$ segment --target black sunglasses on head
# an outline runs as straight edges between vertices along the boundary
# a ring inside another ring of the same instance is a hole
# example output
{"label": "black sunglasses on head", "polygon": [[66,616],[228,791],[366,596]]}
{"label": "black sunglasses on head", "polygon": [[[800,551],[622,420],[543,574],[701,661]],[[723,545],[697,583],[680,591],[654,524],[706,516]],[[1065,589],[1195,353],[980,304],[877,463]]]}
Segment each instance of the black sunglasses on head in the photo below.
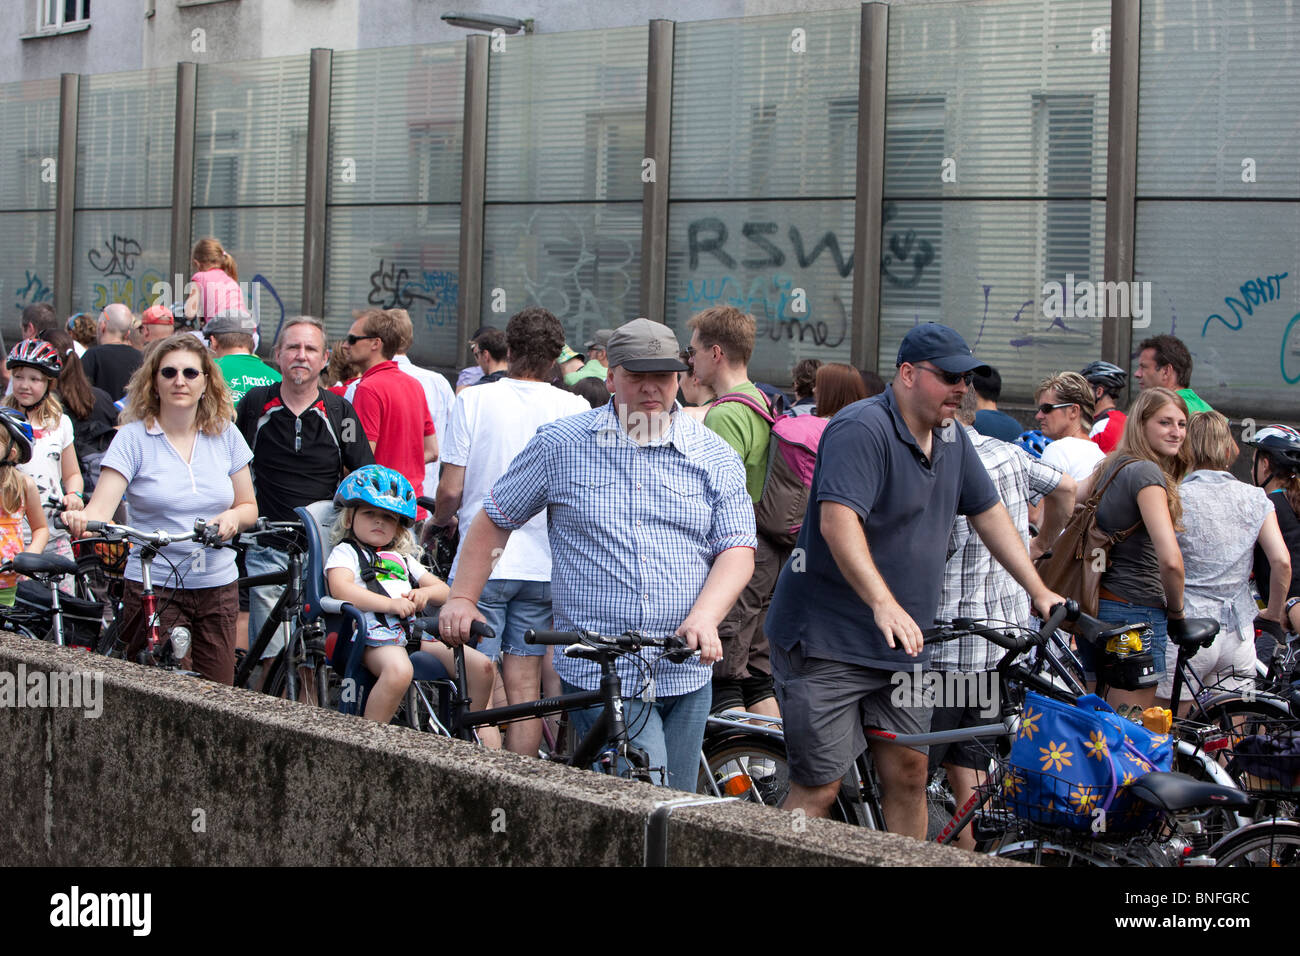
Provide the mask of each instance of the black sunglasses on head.
{"label": "black sunglasses on head", "polygon": [[185,379],[192,381],[198,378],[202,373],[198,368],[188,367],[181,369],[170,366],[159,368],[159,375],[165,379],[170,380],[176,377],[178,373],[182,374]]}

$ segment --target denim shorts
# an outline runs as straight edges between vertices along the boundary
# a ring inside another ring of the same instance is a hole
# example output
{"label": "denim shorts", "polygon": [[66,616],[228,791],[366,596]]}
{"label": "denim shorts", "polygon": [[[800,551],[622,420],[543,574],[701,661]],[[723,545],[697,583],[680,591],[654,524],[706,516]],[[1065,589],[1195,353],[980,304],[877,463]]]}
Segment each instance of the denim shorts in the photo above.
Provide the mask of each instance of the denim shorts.
{"label": "denim shorts", "polygon": [[[1152,653],[1156,675],[1162,679],[1166,670],[1165,658],[1168,642],[1167,615],[1163,608],[1140,605],[1100,598],[1097,617],[1109,625],[1148,623],[1151,630],[1151,646],[1143,647]],[[1090,680],[1095,677],[1096,654],[1092,645],[1081,639],[1078,643],[1078,656]]]}
{"label": "denim shorts", "polygon": [[520,656],[540,656],[549,649],[544,645],[532,645],[524,642],[523,635],[526,630],[547,630],[552,628],[553,618],[550,583],[545,581],[493,580],[486,582],[478,602],[478,608],[496,634],[495,638],[479,640],[477,649],[494,661],[498,661],[502,653]]}

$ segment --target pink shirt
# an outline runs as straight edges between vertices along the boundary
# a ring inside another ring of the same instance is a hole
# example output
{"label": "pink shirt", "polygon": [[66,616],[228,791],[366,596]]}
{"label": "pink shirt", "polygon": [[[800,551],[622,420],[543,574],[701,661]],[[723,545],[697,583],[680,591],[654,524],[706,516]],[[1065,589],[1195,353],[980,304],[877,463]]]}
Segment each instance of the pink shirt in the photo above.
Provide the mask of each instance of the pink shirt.
{"label": "pink shirt", "polygon": [[198,285],[200,292],[200,306],[202,318],[211,318],[223,312],[247,308],[238,283],[232,279],[219,267],[194,273],[191,280]]}

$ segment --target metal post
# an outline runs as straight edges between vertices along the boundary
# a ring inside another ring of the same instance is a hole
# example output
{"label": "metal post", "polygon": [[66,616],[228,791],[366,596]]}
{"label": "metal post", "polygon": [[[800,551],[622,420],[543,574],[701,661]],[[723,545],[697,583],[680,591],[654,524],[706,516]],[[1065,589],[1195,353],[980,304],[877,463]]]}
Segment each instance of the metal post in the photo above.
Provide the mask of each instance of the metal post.
{"label": "metal post", "polygon": [[[194,154],[196,115],[197,64],[192,62],[177,63],[171,228],[170,272],[169,281],[174,282],[177,275],[184,277],[174,291],[174,302],[183,299],[185,280],[191,273],[192,204],[193,200]],[[147,290],[151,299],[153,290]]]}
{"label": "metal post", "polygon": [[76,152],[78,128],[79,74],[61,74],[59,131],[56,182],[55,237],[53,286],[55,311],[60,316],[71,315],[72,309],[76,180]]}
{"label": "metal post", "polygon": [[302,306],[304,314],[323,317],[324,308],[325,254],[327,210],[326,206],[329,177],[329,135],[332,59],[332,49],[312,49],[310,62],[306,175],[305,191]]}
{"label": "metal post", "polygon": [[859,82],[859,104],[854,225],[855,259],[851,321],[851,361],[856,367],[876,371],[879,361],[882,222],[888,35],[888,4],[866,1],[861,8]]}
{"label": "metal post", "polygon": [[[1109,121],[1107,159],[1106,211],[1104,245],[1104,276],[1107,281],[1132,281],[1134,272],[1135,215],[1137,163],[1137,128],[1141,0],[1112,0],[1109,87]],[[1102,320],[1102,357],[1122,368],[1129,369],[1133,338],[1131,316]]]}
{"label": "metal post", "polygon": [[668,213],[675,22],[668,20],[650,20],[645,121],[645,158],[653,161],[653,177],[644,183],[643,194],[641,261],[640,314],[660,322],[666,322],[666,268],[668,237]]}
{"label": "metal post", "polygon": [[[462,348],[472,333],[481,323],[481,307],[483,266],[487,107],[489,60],[489,37],[481,35],[467,37],[464,97],[463,144],[460,223],[458,325],[458,348]],[[453,358],[444,364],[454,364],[457,360]]]}

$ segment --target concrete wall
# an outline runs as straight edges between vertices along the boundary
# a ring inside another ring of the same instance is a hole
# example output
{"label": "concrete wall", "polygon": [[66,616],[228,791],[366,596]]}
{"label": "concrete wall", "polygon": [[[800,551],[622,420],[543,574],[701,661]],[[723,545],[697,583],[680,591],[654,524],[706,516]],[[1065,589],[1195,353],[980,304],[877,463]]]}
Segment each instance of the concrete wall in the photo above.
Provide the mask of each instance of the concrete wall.
{"label": "concrete wall", "polygon": [[83,31],[24,39],[36,32],[37,16],[36,0],[7,0],[0,4],[0,47],[4,54],[0,59],[0,83],[54,77],[66,72],[86,74],[116,72],[141,68],[143,8],[137,0],[120,0],[91,5],[91,28]]}
{"label": "concrete wall", "polygon": [[[655,805],[680,794],[352,718],[5,635],[0,637],[0,816],[1,865],[582,865],[642,865],[646,822]],[[999,865],[998,861],[898,837],[815,820],[796,833],[790,816],[778,810],[735,804],[677,809],[669,829],[669,863],[677,865]],[[64,707],[16,707],[3,691],[9,676],[87,669],[102,671],[101,715]]]}

